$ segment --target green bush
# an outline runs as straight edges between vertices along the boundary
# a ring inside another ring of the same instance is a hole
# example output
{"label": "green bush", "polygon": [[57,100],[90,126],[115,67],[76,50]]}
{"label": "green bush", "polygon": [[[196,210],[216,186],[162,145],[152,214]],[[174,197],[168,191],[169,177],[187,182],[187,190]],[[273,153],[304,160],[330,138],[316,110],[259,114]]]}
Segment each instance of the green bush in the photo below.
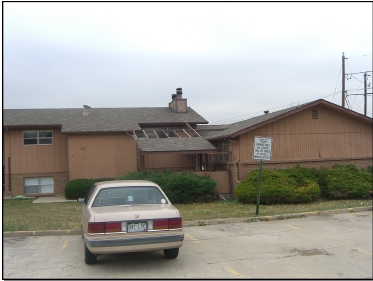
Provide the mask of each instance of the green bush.
{"label": "green bush", "polygon": [[166,194],[172,203],[190,203],[200,201],[206,201],[212,198],[216,185],[216,181],[209,178],[196,175],[186,171],[182,172],[175,172],[167,170],[161,171],[155,171],[143,170],[145,171],[132,172],[123,177],[119,178],[121,180],[149,180],[159,185]]}
{"label": "green bush", "polygon": [[310,180],[320,184],[320,172],[315,168],[308,168],[302,167],[298,165],[293,168],[278,170],[286,174],[291,178],[295,180],[297,185],[300,186],[304,185],[306,181]]}
{"label": "green bush", "polygon": [[373,166],[368,166],[367,168],[367,172],[371,174],[373,174]]}
{"label": "green bush", "polygon": [[364,170],[359,170],[353,165],[339,166],[341,165],[336,165],[329,169],[321,169],[321,176],[325,184],[324,190],[325,196],[329,199],[364,199],[369,198],[372,194],[372,186],[373,182],[372,178],[372,174]]}
{"label": "green bush", "polygon": [[[311,202],[319,198],[320,194],[320,187],[316,180],[317,171],[313,170],[307,171],[307,173],[303,173],[305,168],[297,167],[291,170],[276,170],[262,169],[262,181],[260,199],[260,204],[285,204],[306,203]],[[256,203],[257,199],[257,194],[259,170],[253,170],[247,177],[247,178],[238,185],[235,190],[235,195],[238,200],[243,203]]]}
{"label": "green bush", "polygon": [[112,178],[100,178],[98,179],[78,179],[69,181],[66,185],[65,190],[65,198],[69,199],[86,198],[88,194],[93,185],[97,182],[115,180]]}

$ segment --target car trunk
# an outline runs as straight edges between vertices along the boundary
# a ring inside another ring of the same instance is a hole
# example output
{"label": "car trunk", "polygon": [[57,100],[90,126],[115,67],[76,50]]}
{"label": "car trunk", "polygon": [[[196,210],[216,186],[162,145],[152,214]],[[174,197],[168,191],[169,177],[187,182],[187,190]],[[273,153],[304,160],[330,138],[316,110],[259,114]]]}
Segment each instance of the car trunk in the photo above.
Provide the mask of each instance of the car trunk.
{"label": "car trunk", "polygon": [[180,217],[180,215],[176,208],[169,204],[150,204],[148,205],[124,205],[110,206],[92,207],[92,209],[94,216],[92,221],[96,222],[117,221],[124,221],[143,220],[161,218],[169,218]]}

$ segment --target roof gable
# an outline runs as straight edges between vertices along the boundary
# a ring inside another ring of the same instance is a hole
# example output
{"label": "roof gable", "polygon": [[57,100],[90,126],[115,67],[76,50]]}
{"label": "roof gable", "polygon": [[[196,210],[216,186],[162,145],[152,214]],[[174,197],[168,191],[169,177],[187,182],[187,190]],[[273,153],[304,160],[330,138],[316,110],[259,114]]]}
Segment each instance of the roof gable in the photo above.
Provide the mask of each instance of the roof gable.
{"label": "roof gable", "polygon": [[[342,107],[326,101],[322,99],[312,102],[292,107],[271,113],[255,117],[245,120],[226,125],[225,130],[213,131],[209,133],[202,133],[203,134],[206,139],[210,140],[226,138],[233,138],[239,135],[243,134],[274,122],[289,116],[313,107],[318,106],[322,106],[326,107],[331,110],[336,111],[340,113],[367,123],[372,123],[372,118],[363,115]],[[203,125],[198,128],[204,127]],[[200,130],[199,133],[201,134]]]}

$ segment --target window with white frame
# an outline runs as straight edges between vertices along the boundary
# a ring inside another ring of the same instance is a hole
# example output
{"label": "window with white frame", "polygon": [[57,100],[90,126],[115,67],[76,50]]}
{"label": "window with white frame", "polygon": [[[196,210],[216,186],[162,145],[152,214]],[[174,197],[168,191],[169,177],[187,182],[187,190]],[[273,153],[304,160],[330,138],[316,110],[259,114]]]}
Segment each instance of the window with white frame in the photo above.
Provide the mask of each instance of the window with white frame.
{"label": "window with white frame", "polygon": [[54,178],[52,177],[39,177],[35,178],[24,178],[24,193],[27,194],[47,194],[54,193]]}
{"label": "window with white frame", "polygon": [[51,130],[36,130],[32,131],[23,131],[23,144],[26,145],[52,145],[53,143],[53,131]]}
{"label": "window with white frame", "polygon": [[[151,128],[142,128],[143,132],[144,130],[148,138],[156,138],[158,137],[161,138],[173,137],[177,137],[176,133],[174,132],[178,130],[178,127],[155,127]],[[145,135],[141,135],[137,133],[136,134],[142,137],[146,137]]]}
{"label": "window with white frame", "polygon": [[[227,141],[224,141],[217,143],[217,148],[219,152],[228,152],[229,150],[229,143]],[[229,155],[228,153],[226,154],[218,154],[217,156],[217,160],[220,161],[229,161]]]}

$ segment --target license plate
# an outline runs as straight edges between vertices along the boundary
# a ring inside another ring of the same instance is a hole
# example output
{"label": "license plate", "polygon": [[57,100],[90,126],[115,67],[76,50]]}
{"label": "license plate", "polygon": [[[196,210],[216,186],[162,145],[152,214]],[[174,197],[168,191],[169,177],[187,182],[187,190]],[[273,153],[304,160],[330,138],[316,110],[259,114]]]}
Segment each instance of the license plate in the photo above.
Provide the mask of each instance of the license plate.
{"label": "license plate", "polygon": [[128,226],[128,232],[146,232],[147,230],[147,223],[145,222],[142,222],[138,223],[129,223]]}

